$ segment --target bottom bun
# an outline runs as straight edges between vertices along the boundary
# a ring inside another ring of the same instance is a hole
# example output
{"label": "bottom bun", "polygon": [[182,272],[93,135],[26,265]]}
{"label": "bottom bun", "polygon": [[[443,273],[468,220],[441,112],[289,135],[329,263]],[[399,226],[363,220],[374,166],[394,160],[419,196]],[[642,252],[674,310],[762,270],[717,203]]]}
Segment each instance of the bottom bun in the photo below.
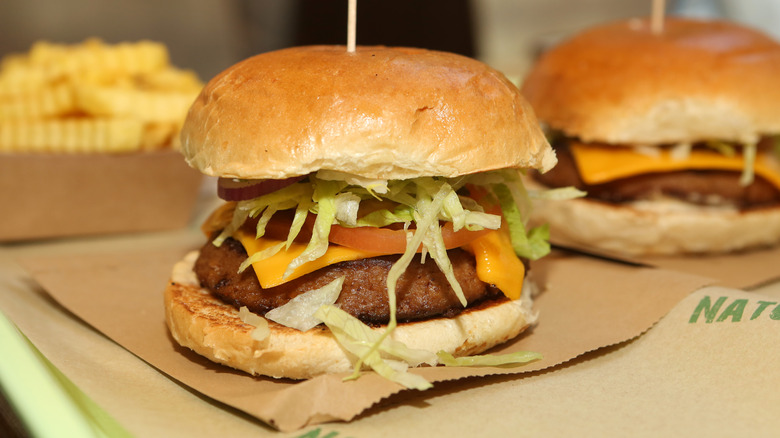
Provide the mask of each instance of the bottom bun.
{"label": "bottom bun", "polygon": [[701,206],[670,199],[644,201],[622,204],[613,204],[581,198],[563,201],[543,200],[533,206],[532,221],[536,223],[546,223],[550,225],[551,240],[566,239],[587,249],[599,249],[614,253],[637,256],[646,255],[663,255],[721,253],[772,245],[780,242],[780,207],[741,211],[734,208]]}
{"label": "bottom bun", "polygon": [[[270,336],[260,342],[251,337],[254,327],[241,321],[235,308],[221,301],[199,286],[191,268],[199,253],[192,252],[174,267],[172,278],[165,291],[166,322],[173,337],[178,343],[213,361],[254,375],[258,374],[279,378],[306,379],[323,374],[351,372],[356,358],[342,348],[327,328],[321,325],[304,332],[269,321]],[[391,337],[406,344],[409,348],[429,350],[434,353],[443,350],[457,356],[477,354],[513,338],[535,322],[536,317],[531,310],[531,293],[527,289],[520,300],[487,303],[465,311],[453,318],[440,318],[417,322],[399,324]]]}

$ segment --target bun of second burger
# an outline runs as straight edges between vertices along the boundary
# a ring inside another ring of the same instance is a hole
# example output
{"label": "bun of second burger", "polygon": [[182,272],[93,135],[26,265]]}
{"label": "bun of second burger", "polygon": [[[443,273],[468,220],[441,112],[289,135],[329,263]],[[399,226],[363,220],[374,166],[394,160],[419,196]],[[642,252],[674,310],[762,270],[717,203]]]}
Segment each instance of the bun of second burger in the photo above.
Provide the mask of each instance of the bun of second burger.
{"label": "bun of second burger", "polygon": [[534,177],[546,187],[574,186],[589,193],[587,197],[566,202],[542,202],[533,213],[550,224],[551,233],[585,247],[632,255],[718,253],[780,243],[780,167],[776,143],[780,134],[780,44],[755,30],[724,21],[704,21],[667,17],[662,33],[653,33],[649,21],[637,19],[615,22],[587,29],[546,52],[532,68],[520,89],[548,128],[560,162],[552,172]]}
{"label": "bun of second burger", "polygon": [[202,225],[209,238],[203,247],[177,264],[165,295],[167,324],[177,342],[212,360],[254,374],[298,379],[371,367],[382,375],[410,387],[428,387],[419,377],[390,366],[389,358],[412,366],[441,363],[440,351],[456,356],[476,354],[516,336],[534,321],[528,290],[524,290],[524,260],[545,254],[544,234],[525,229],[527,201],[517,170],[534,168],[545,172],[557,161],[527,102],[503,75],[478,61],[454,54],[407,48],[359,47],[354,53],[338,46],[311,46],[281,50],[258,55],[232,66],[209,82],[190,110],[182,132],[183,153],[191,166],[218,178],[218,194],[228,201]]}

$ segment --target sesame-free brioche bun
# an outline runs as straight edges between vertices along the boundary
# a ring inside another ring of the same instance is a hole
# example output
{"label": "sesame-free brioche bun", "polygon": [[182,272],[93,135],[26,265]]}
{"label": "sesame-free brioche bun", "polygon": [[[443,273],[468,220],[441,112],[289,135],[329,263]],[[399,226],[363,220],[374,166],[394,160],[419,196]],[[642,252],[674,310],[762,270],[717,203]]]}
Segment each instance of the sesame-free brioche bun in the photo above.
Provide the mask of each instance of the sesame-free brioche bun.
{"label": "sesame-free brioche bun", "polygon": [[499,72],[476,60],[455,54],[411,48],[359,47],[351,54],[342,46],[310,46],[292,48],[260,54],[232,66],[211,80],[191,107],[182,132],[182,149],[187,162],[207,175],[247,179],[281,179],[310,173],[321,169],[334,170],[374,179],[404,179],[421,176],[455,176],[503,168],[535,168],[545,171],[555,165],[556,159],[531,108],[514,85]]}
{"label": "sesame-free brioche bun", "polygon": [[[535,203],[531,216],[534,223],[548,223],[556,242],[564,245],[617,256],[641,256],[722,253],[771,246],[780,242],[780,207],[771,207],[741,211],[735,208],[699,206],[672,199],[641,201],[624,204],[614,204],[586,198],[564,201],[540,200]],[[529,187],[537,187],[532,183],[527,183]]]}
{"label": "sesame-free brioche bun", "polygon": [[[255,375],[262,375],[278,378],[307,379],[323,374],[351,372],[354,358],[341,347],[329,330],[321,325],[304,332],[269,321],[270,335],[261,342],[252,337],[253,326],[241,321],[238,310],[218,299],[199,286],[191,271],[198,252],[187,254],[175,267],[164,295],[166,322],[172,336],[178,343],[215,362]],[[391,336],[412,348],[436,352],[444,350],[456,356],[477,354],[515,337],[535,321],[536,317],[531,308],[531,290],[526,290],[520,300],[488,304],[468,309],[455,317],[399,324]]]}
{"label": "sesame-free brioche bun", "polygon": [[648,144],[691,142],[714,139],[725,141],[754,142],[762,135],[780,133],[780,88],[777,84],[780,77],[780,44],[764,34],[737,24],[723,21],[704,21],[667,17],[661,34],[654,34],[647,19],[634,19],[610,23],[585,30],[546,52],[529,72],[521,88],[524,95],[533,106],[540,120],[571,137],[578,137],[584,141],[617,144]]}

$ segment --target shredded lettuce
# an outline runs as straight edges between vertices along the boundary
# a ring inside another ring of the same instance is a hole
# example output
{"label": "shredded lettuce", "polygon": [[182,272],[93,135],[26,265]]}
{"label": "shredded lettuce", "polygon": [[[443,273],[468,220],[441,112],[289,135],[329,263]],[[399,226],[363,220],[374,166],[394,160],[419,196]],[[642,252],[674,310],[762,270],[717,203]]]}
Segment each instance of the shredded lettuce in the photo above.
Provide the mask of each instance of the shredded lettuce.
{"label": "shredded lettuce", "polygon": [[453,231],[457,231],[465,227],[466,223],[466,212],[461,202],[460,198],[454,190],[451,190],[446,194],[442,210],[443,217],[453,223]]}
{"label": "shredded lettuce", "polygon": [[242,202],[247,204],[250,208],[250,216],[255,217],[267,207],[272,205],[277,210],[282,210],[292,208],[296,206],[299,200],[313,197],[312,196],[313,187],[309,184],[303,183],[296,183],[254,199]]}
{"label": "shredded lettuce", "polygon": [[466,221],[465,228],[470,231],[478,231],[484,229],[498,229],[501,225],[501,216],[482,212],[467,211],[465,215]]}
{"label": "shredded lettuce", "polygon": [[550,235],[549,224],[546,223],[532,228],[528,231],[526,238],[527,238],[527,243],[526,247],[528,252],[528,258],[531,260],[537,260],[546,255],[549,254],[551,248],[549,243]]}
{"label": "shredded lettuce", "polygon": [[[751,142],[742,144],[743,167],[739,182],[740,186],[749,186],[754,180],[754,169],[757,152],[757,143]],[[716,140],[710,140],[703,143],[708,147],[727,157],[733,157],[737,155],[737,147],[727,142]],[[780,142],[776,141],[776,147],[780,155]]]}
{"label": "shredded lettuce", "polygon": [[212,243],[216,246],[220,246],[225,239],[233,235],[244,223],[250,217],[255,217],[263,212],[270,206],[272,210],[263,221],[258,221],[258,228],[257,232],[260,237],[264,234],[264,227],[267,222],[275,211],[293,208],[304,200],[311,199],[312,188],[311,184],[303,183],[296,183],[276,191],[253,199],[237,202],[231,222]]}
{"label": "shredded lettuce", "polygon": [[239,266],[238,272],[241,273],[254,263],[264,260],[273,256],[285,248],[286,242],[280,242],[261,251],[259,251],[246,258]]}
{"label": "shredded lettuce", "polygon": [[331,181],[315,180],[312,199],[317,205],[317,213],[312,232],[312,236],[305,250],[289,264],[283,276],[285,278],[292,274],[298,267],[308,262],[316,259],[324,255],[328,247],[328,238],[331,226],[334,222],[336,218],[336,203],[335,198],[338,192],[346,186],[343,183]]}
{"label": "shredded lettuce", "polygon": [[493,191],[497,196],[503,212],[509,232],[513,248],[518,256],[532,260],[536,260],[546,255],[550,252],[549,237],[549,228],[546,224],[532,229],[526,232],[526,218],[521,212],[510,189],[504,184],[497,184],[493,186]]}
{"label": "shredded lettuce", "polygon": [[459,357],[455,357],[451,354],[445,351],[438,351],[437,355],[440,363],[446,366],[471,367],[478,367],[519,366],[535,360],[539,360],[543,357],[540,353],[525,351],[521,351],[500,355],[480,355]]}
{"label": "shredded lettuce", "polygon": [[669,156],[674,160],[680,161],[681,160],[686,160],[690,155],[692,148],[692,144],[688,142],[681,142],[671,147],[669,151]]}
{"label": "shredded lettuce", "polygon": [[374,196],[377,194],[385,194],[388,190],[388,181],[386,180],[366,178],[351,174],[338,171],[322,169],[317,172],[317,178],[323,180],[342,181],[354,186],[361,186]]}
{"label": "shredded lettuce", "polygon": [[553,200],[553,201],[573,199],[586,196],[587,193],[569,185],[568,187],[553,188],[542,190],[529,191],[528,194],[531,199],[536,199]]}
{"label": "shredded lettuce", "polygon": [[359,206],[361,200],[359,196],[350,192],[341,192],[336,195],[335,198],[336,220],[341,224],[348,226],[357,226],[357,218]]}
{"label": "shredded lettuce", "polygon": [[312,207],[313,203],[312,199],[301,199],[296,207],[291,227],[288,233],[288,237],[285,243],[285,248],[288,249],[294,241],[302,228],[309,213],[309,209]]}
{"label": "shredded lettuce", "polygon": [[301,331],[306,331],[320,324],[322,320],[314,316],[316,311],[321,307],[327,305],[333,305],[338,298],[345,279],[346,278],[342,276],[322,287],[317,289],[310,290],[295,297],[285,304],[266,313],[265,317],[273,321],[288,327],[294,328]]}
{"label": "shredded lettuce", "polygon": [[251,201],[242,201],[237,203],[234,209],[232,220],[224,230],[212,241],[213,245],[219,247],[224,241],[226,239],[234,234],[243,224],[249,216],[249,214],[252,208]]}
{"label": "shredded lettuce", "polygon": [[[418,227],[414,234],[423,234],[422,244],[445,276],[461,304],[466,307],[467,301],[460,285],[455,277],[454,271],[448,256],[438,219],[437,212],[446,210],[448,202],[458,199],[451,187],[445,182],[436,184],[423,180],[423,184],[428,185],[427,190],[437,190],[429,202],[427,198],[421,197],[419,203],[424,204],[431,203],[426,209],[421,206],[420,211],[427,211],[426,215],[422,216],[417,222]],[[465,213],[462,220],[465,226]],[[410,251],[409,244],[406,252]]]}
{"label": "shredded lettuce", "polygon": [[739,181],[741,186],[749,186],[754,180],[754,168],[757,151],[757,145],[753,143],[743,145],[743,171]]}
{"label": "shredded lettuce", "polygon": [[[398,279],[406,270],[415,255],[417,250],[431,231],[434,224],[437,220],[445,198],[451,189],[446,183],[441,184],[432,199],[428,194],[434,187],[433,178],[418,178],[416,181],[418,189],[418,198],[415,215],[417,227],[411,238],[407,242],[406,250],[388,271],[387,283],[389,307],[389,321],[385,331],[377,343],[370,348],[365,354],[361,355],[355,365],[355,373],[358,373],[362,365],[366,360],[370,360],[372,356],[382,342],[390,335],[397,325],[396,312],[396,295],[395,290]],[[459,298],[464,296],[456,280],[452,286],[460,291]],[[437,228],[439,235],[441,231]],[[427,190],[423,189],[427,185]]]}
{"label": "shredded lettuce", "polygon": [[[454,271],[447,253],[439,223],[439,217],[446,217],[445,212],[448,203],[457,202],[459,207],[450,210],[450,217],[457,215],[459,210],[462,217],[462,222],[465,227],[465,215],[456,194],[452,188],[446,181],[426,178],[419,178],[418,183],[418,205],[416,211],[424,213],[416,219],[417,227],[415,235],[422,234],[422,243],[425,249],[445,276],[460,302],[465,308],[467,301],[460,285],[455,277]],[[406,252],[416,251],[417,246],[407,245]]]}
{"label": "shredded lettuce", "polygon": [[258,341],[262,341],[266,339],[270,336],[270,331],[267,320],[260,316],[249,311],[246,306],[242,306],[239,310],[239,317],[241,321],[255,327],[251,334],[252,338]]}
{"label": "shredded lettuce", "polygon": [[[420,376],[406,372],[407,366],[418,366],[424,363],[436,364],[436,356],[428,351],[409,348],[404,344],[387,337],[388,330],[381,334],[373,330],[353,316],[335,306],[329,305],[323,305],[316,311],[315,316],[323,321],[343,347],[355,356],[361,358],[352,375],[348,376],[347,380],[357,378],[363,363],[383,377],[396,382],[408,388],[423,390],[432,387],[431,383]],[[391,365],[389,361],[382,358],[380,351],[403,361],[404,366],[400,368]]]}
{"label": "shredded lettuce", "polygon": [[358,219],[356,225],[359,226],[383,227],[397,223],[410,223],[414,220],[413,207],[405,205],[399,205],[392,211],[383,209],[372,212]]}
{"label": "shredded lettuce", "polygon": [[383,198],[390,200],[399,204],[410,206],[414,206],[416,202],[416,198],[414,194],[416,190],[416,185],[413,180],[397,180],[388,182],[388,192],[384,194]]}
{"label": "shredded lettuce", "polygon": [[278,206],[274,205],[266,207],[260,217],[257,224],[256,229],[256,238],[261,238],[265,233],[265,229],[268,223],[272,217],[278,210]]}
{"label": "shredded lettuce", "polygon": [[736,155],[736,148],[732,145],[726,142],[717,140],[710,140],[703,143],[706,144],[705,145],[723,155],[728,157],[732,157]]}
{"label": "shredded lettuce", "polygon": [[409,348],[402,342],[389,338],[382,339],[383,334],[371,328],[345,311],[333,305],[324,305],[315,314],[319,316],[326,325],[333,326],[345,332],[353,339],[370,346],[383,340],[378,346],[378,350],[405,362],[409,365],[415,367],[424,364],[433,365],[437,363],[436,355],[429,351]]}

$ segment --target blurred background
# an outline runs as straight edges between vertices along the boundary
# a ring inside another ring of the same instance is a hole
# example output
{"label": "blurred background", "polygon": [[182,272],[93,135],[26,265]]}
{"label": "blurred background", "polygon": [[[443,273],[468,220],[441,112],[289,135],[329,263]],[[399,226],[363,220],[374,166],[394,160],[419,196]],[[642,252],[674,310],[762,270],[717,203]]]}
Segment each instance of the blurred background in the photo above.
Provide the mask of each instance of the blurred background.
{"label": "blurred background", "polygon": [[[159,41],[168,45],[174,65],[195,70],[204,81],[237,61],[253,54],[293,45],[310,44],[346,44],[347,0],[223,0],[217,1],[181,0],[1,0],[0,5],[0,56],[15,52],[25,52],[37,40],[70,43],[80,42],[89,37],[98,37],[110,43],[146,39]],[[649,15],[652,0],[360,0],[358,4],[357,44],[405,45],[452,51],[481,59],[515,78],[521,77],[537,54],[546,47],[580,29],[603,21]],[[668,14],[707,17],[721,17],[747,23],[780,37],[780,0],[667,0]]]}

